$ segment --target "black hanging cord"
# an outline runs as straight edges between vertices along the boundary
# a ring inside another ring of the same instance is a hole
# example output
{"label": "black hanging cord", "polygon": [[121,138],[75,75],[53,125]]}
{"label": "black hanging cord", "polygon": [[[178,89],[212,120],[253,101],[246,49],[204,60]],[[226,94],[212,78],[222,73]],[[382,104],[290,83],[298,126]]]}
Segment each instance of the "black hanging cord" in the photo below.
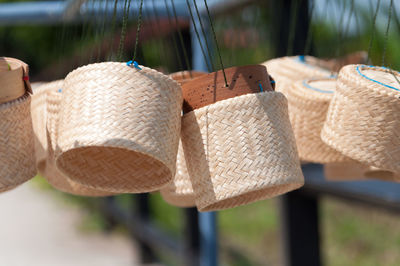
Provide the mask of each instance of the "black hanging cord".
{"label": "black hanging cord", "polygon": [[[179,55],[179,50],[177,45],[176,36],[172,34],[173,44],[176,56],[178,59],[179,66],[182,71],[184,69],[182,61]],[[164,0],[164,2],[167,13],[169,24],[170,27],[172,28],[171,14],[170,13],[168,6],[167,0]]]}
{"label": "black hanging cord", "polygon": [[122,26],[121,34],[118,52],[118,61],[121,61],[122,59],[122,55],[124,47],[125,37],[126,39],[126,34],[127,22],[128,22],[130,6],[131,0],[125,0],[124,5],[124,10]]}
{"label": "black hanging cord", "polygon": [[302,0],[291,1],[291,7],[290,14],[291,20],[288,39],[287,51],[287,55],[292,55],[293,53],[293,48],[295,35],[295,31],[298,13],[298,2]]}
{"label": "black hanging cord", "polygon": [[178,19],[174,2],[174,0],[171,0],[172,8],[175,20],[175,24],[177,29],[180,42],[181,46],[183,50],[184,57],[186,65],[187,69],[188,68],[191,79],[192,77],[192,73],[190,64],[188,56],[183,39],[182,32],[178,24]]}
{"label": "black hanging cord", "polygon": [[142,23],[142,18],[143,4],[144,0],[141,0],[140,3],[138,19],[138,22],[136,34],[136,39],[135,44],[134,53],[132,61],[134,62],[136,58],[138,45],[139,41],[139,37],[141,29]]}
{"label": "black hanging cord", "polygon": [[311,50],[312,37],[313,33],[312,26],[312,21],[313,21],[315,5],[316,5],[315,0],[311,0],[312,6],[311,4],[310,13],[310,19],[308,27],[307,37],[305,46],[304,55],[309,55],[309,54]]}
{"label": "black hanging cord", "polygon": [[372,50],[373,41],[375,33],[375,28],[377,15],[379,11],[380,5],[381,0],[378,0],[378,1],[375,14],[374,15],[372,25],[372,32],[370,41],[368,49],[367,62],[368,62],[370,58],[371,48]]}
{"label": "black hanging cord", "polygon": [[391,0],[390,3],[389,11],[388,20],[387,26],[385,34],[383,50],[382,61],[382,66],[386,65],[385,64],[386,54],[388,39],[390,29],[390,25],[392,16],[393,2],[393,0]]}
{"label": "black hanging cord", "polygon": [[225,86],[228,87],[229,87],[229,84],[228,84],[225,71],[220,50],[217,39],[215,31],[211,17],[209,9],[207,2],[207,0],[204,0],[204,2],[208,16],[210,24],[210,26],[212,30],[216,47],[217,48],[217,52],[219,56],[219,60],[221,65],[222,70],[225,82]]}
{"label": "black hanging cord", "polygon": [[205,40],[206,48],[209,58],[212,71],[214,71],[214,68],[212,60],[212,56],[211,51],[208,44],[208,39],[206,34],[205,31],[201,16],[197,5],[196,0],[193,0],[193,1],[195,8],[199,21],[199,22],[204,39]]}
{"label": "black hanging cord", "polygon": [[111,58],[113,53],[114,45],[115,32],[116,24],[116,16],[117,12],[118,0],[115,0],[114,5],[114,6],[111,25],[111,35],[110,48],[109,61]]}
{"label": "black hanging cord", "polygon": [[[208,72],[212,72],[213,71],[211,67],[209,65],[209,60],[208,60],[206,55],[204,49],[199,32],[198,31],[197,26],[195,22],[189,1],[190,0],[186,0],[186,1],[190,15],[195,32],[196,35],[198,39],[202,54],[205,60],[208,71]],[[211,58],[210,59],[211,61]]]}

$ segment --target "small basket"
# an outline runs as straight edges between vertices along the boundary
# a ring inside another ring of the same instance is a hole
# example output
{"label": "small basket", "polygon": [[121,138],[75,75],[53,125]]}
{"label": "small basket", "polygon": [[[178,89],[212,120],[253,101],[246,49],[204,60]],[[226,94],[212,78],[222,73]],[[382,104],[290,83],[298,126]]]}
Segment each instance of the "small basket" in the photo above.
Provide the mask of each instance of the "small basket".
{"label": "small basket", "polygon": [[[230,208],[273,197],[298,188],[303,185],[303,179],[293,134],[288,117],[287,104],[286,98],[281,93],[272,91],[265,67],[251,66],[252,72],[246,67],[226,69],[226,74],[229,87],[225,87],[224,79],[221,71],[203,76],[183,85],[186,104],[194,110],[183,115],[182,124],[182,141],[188,170],[196,197],[196,204],[199,211],[209,211]],[[210,91],[215,97],[198,98],[206,91]],[[231,96],[222,101],[219,97]],[[260,83],[265,92],[260,92]],[[235,93],[241,95],[235,97]],[[213,98],[215,103],[210,102]]]}
{"label": "small basket", "polygon": [[30,109],[31,97],[29,94],[31,91],[27,76],[28,74],[28,68],[26,64],[18,60],[9,58],[0,58],[0,167],[0,192],[9,190],[27,181],[36,175],[34,147],[34,139]]}
{"label": "small basket", "polygon": [[376,179],[386,181],[396,182],[400,182],[400,174],[397,174],[390,171],[387,171],[365,165],[360,163],[354,162],[344,162],[342,163],[331,163],[324,165],[324,174],[326,179],[330,181],[346,181],[365,180]]}
{"label": "small basket", "polygon": [[195,200],[195,196],[192,185],[192,182],[188,173],[184,153],[181,141],[179,144],[177,159],[176,168],[176,173],[172,181],[167,185],[160,190],[161,195],[166,202],[172,205],[179,207],[192,207],[196,206]]}
{"label": "small basket", "polygon": [[59,135],[57,140],[56,159],[57,167],[68,177],[78,183],[90,188],[118,193],[140,193],[158,190],[169,182],[175,174],[176,162],[180,131],[181,121],[182,93],[179,85],[167,76],[149,68],[140,66],[141,70],[122,63],[109,62],[89,65],[74,70],[66,77],[63,95],[59,125]]}
{"label": "small basket", "polygon": [[[170,204],[179,207],[192,207],[196,206],[194,193],[191,180],[188,173],[183,149],[181,141],[180,140],[178,151],[176,166],[176,173],[174,177],[171,182],[160,190],[160,193],[165,201]],[[190,81],[194,78],[207,74],[203,72],[191,71],[182,71],[171,74],[170,73],[170,77],[176,81],[181,85],[183,85]]]}
{"label": "small basket", "polygon": [[63,94],[59,90],[63,88],[64,81],[56,81],[45,85],[47,90],[47,102],[46,106],[47,114],[47,124],[45,128],[46,131],[47,155],[44,168],[39,168],[39,171],[42,175],[54,188],[67,193],[82,196],[90,196],[94,197],[103,196],[108,196],[114,194],[109,192],[88,188],[71,180],[58,170],[56,166],[54,151],[56,148],[56,142],[58,134],[58,122],[62,98]]}
{"label": "small basket", "polygon": [[306,79],[315,78],[325,78],[331,76],[331,71],[320,66],[319,67],[318,59],[311,56],[291,56],[289,57],[285,57],[273,59],[267,61],[262,65],[266,66],[269,73],[276,81],[276,88],[275,90],[286,94],[285,90],[291,86],[293,82]]}
{"label": "small basket", "polygon": [[396,173],[400,173],[400,134],[400,106],[399,102],[400,94],[400,86],[393,75],[399,80],[400,76],[399,72],[393,73],[387,68],[359,65],[350,65],[343,68],[339,74],[336,92],[334,96],[328,111],[327,119],[324,125],[321,135],[323,141],[330,146],[345,155],[363,164],[371,166]]}
{"label": "small basket", "polygon": [[286,90],[286,96],[288,100],[289,110],[289,116],[293,129],[299,153],[300,159],[306,161],[316,163],[324,163],[348,161],[351,160],[325,144],[321,139],[321,131],[325,121],[329,105],[334,93],[336,85],[336,78],[317,78],[304,80],[293,83],[290,89]]}

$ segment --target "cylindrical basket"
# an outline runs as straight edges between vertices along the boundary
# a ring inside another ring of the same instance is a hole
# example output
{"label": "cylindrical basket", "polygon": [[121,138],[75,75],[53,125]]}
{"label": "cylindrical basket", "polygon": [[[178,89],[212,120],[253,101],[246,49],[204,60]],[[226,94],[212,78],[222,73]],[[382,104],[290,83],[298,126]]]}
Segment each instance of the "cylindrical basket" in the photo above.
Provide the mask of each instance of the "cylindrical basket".
{"label": "cylindrical basket", "polygon": [[296,82],[286,91],[286,96],[288,100],[290,120],[293,128],[299,154],[301,160],[317,163],[325,163],[347,161],[351,160],[327,145],[321,139],[321,131],[325,121],[329,105],[334,93],[336,85],[336,78],[316,78],[314,79],[308,79]]}
{"label": "cylindrical basket", "polygon": [[30,86],[27,77],[28,74],[27,65],[19,60],[7,58],[0,58],[0,167],[0,192],[9,190],[27,181],[36,175],[34,147],[34,139],[30,109],[31,97],[29,94],[30,90]]}
{"label": "cylindrical basket", "polygon": [[46,106],[47,114],[47,123],[45,128],[46,132],[46,140],[47,154],[45,163],[43,168],[39,167],[39,171],[44,178],[55,188],[61,191],[71,194],[83,196],[90,196],[94,197],[101,196],[108,196],[114,194],[109,192],[99,190],[86,187],[70,179],[57,169],[55,161],[55,156],[54,152],[56,148],[56,142],[58,134],[58,121],[63,93],[61,91],[63,87],[64,81],[60,80],[45,85],[47,89],[47,102]]}
{"label": "cylindrical basket", "polygon": [[[189,174],[195,191],[197,208],[201,211],[209,211],[230,208],[279,195],[302,186],[303,179],[293,134],[288,117],[287,100],[281,93],[272,91],[265,67],[252,69],[256,71],[251,75],[240,68],[226,70],[227,79],[229,87],[225,87],[224,79],[221,71],[213,73],[197,78],[183,86],[184,95],[195,96],[195,94],[185,92],[190,89],[196,91],[196,95],[201,95],[203,90],[215,91],[216,96],[221,95],[221,91],[229,89],[242,95],[233,97],[210,104],[210,98],[189,102],[187,106],[192,106],[194,110],[184,114],[182,121],[182,141]],[[257,71],[264,72],[261,79],[256,77],[261,74]],[[263,86],[264,92],[260,92],[259,84]],[[203,104],[199,109],[197,103]]]}
{"label": "cylindrical basket", "polygon": [[311,56],[292,56],[288,57],[285,57],[273,59],[267,61],[262,65],[266,66],[269,73],[276,81],[276,88],[275,90],[286,94],[285,90],[291,86],[293,82],[306,79],[315,78],[325,78],[331,76],[331,72],[327,69],[321,67],[318,63],[318,59]]}
{"label": "cylindrical basket", "polygon": [[386,181],[396,182],[400,182],[400,174],[397,174],[390,171],[387,171],[365,165],[360,163],[352,162],[344,162],[340,163],[329,163],[324,165],[324,175],[327,180],[332,181],[348,181],[376,179]]}
{"label": "cylindrical basket", "polygon": [[56,163],[58,168],[71,179],[85,186],[96,189],[119,193],[140,193],[158,190],[170,181],[175,174],[176,162],[181,122],[182,92],[178,84],[167,76],[149,68],[141,66],[137,69],[122,63],[109,62],[88,65],[75,70],[68,75],[65,80],[59,125],[59,135],[57,141]]}
{"label": "cylindrical basket", "polygon": [[347,156],[363,164],[379,168],[383,171],[391,171],[395,173],[400,173],[400,134],[400,106],[399,102],[400,94],[400,87],[395,78],[400,79],[400,74],[385,68],[361,65],[350,65],[343,68],[339,74],[336,92],[329,108],[327,118],[321,134],[322,140],[330,146]]}
{"label": "cylindrical basket", "polygon": [[[181,141],[180,140],[178,150],[176,166],[176,172],[171,182],[161,189],[160,193],[165,201],[170,204],[175,206],[182,207],[193,207],[196,205],[195,201],[195,197],[192,185],[191,180],[188,173],[183,149]],[[194,78],[207,74],[203,72],[193,71],[182,71],[171,74],[170,73],[170,77],[176,81],[181,85],[183,85],[190,81]]]}

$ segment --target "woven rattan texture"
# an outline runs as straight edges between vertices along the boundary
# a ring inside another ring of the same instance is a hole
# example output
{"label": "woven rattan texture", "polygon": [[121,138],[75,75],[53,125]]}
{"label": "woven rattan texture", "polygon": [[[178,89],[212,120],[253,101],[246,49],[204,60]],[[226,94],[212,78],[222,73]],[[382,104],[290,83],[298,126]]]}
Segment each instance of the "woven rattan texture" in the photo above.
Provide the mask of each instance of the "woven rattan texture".
{"label": "woven rattan texture", "polygon": [[187,169],[182,143],[180,141],[179,145],[177,159],[176,169],[176,173],[172,181],[167,185],[160,191],[162,196],[165,201],[172,205],[180,207],[193,207],[196,205],[195,201],[195,197],[192,185],[192,182],[189,176]]}
{"label": "woven rattan texture", "polygon": [[[317,89],[321,89],[321,91],[314,90],[312,89],[317,80],[304,80],[293,83],[290,89],[286,90],[286,96],[288,100],[289,114],[295,137],[299,153],[300,159],[305,161],[317,163],[323,163],[347,161],[351,160],[325,144],[321,139],[321,131],[325,121],[329,105],[334,93],[320,92],[325,88],[315,88]],[[327,85],[329,82],[336,83],[335,79],[325,78],[327,79],[318,79],[318,81],[322,86],[324,80]]]}
{"label": "woven rattan texture", "polygon": [[350,65],[343,68],[339,74],[336,92],[329,108],[326,122],[322,131],[322,140],[335,149],[347,156],[364,164],[400,174],[400,92],[367,79],[359,74],[357,69],[374,69],[376,72],[375,78],[379,77],[379,72],[386,73],[387,69],[356,65]]}
{"label": "woven rattan texture", "polygon": [[327,180],[332,181],[340,181],[363,180],[370,180],[375,179],[394,182],[400,182],[400,174],[389,171],[382,170],[377,168],[368,166],[360,163],[352,162],[344,162],[342,163],[330,163],[324,165],[324,175]]}
{"label": "woven rattan texture", "polygon": [[276,196],[300,187],[304,183],[292,129],[289,121],[286,98],[279,92],[263,92],[265,93],[249,94],[221,101],[186,114],[183,116],[182,133],[182,141],[189,173],[191,178],[196,197],[196,205],[200,211],[209,211],[229,208]]}
{"label": "woven rattan texture", "polygon": [[65,88],[60,117],[59,132],[57,143],[57,165],[68,177],[77,182],[92,188],[114,192],[145,192],[158,190],[170,181],[175,174],[176,160],[181,122],[182,92],[180,86],[170,78],[154,70],[144,67],[140,70],[122,63],[109,62],[89,65],[77,69],[69,74],[65,80]]}
{"label": "woven rattan texture", "polygon": [[58,91],[59,89],[63,87],[63,81],[57,81],[48,84],[47,104],[46,108],[47,112],[47,124],[45,128],[46,132],[47,154],[45,163],[43,169],[39,167],[39,171],[44,178],[55,188],[66,193],[83,196],[106,196],[114,193],[111,193],[85,187],[69,179],[57,169],[55,162],[54,150],[56,147],[56,141],[58,134],[58,121],[62,96],[63,94]]}
{"label": "woven rattan texture", "polygon": [[0,191],[5,191],[13,188],[27,181],[36,175],[34,144],[34,137],[30,109],[31,97],[28,93],[18,99],[11,102],[1,104],[0,107],[0,177]]}
{"label": "woven rattan texture", "polygon": [[331,76],[331,72],[327,70],[316,65],[317,59],[310,56],[304,56],[305,62],[301,61],[299,56],[292,56],[290,57],[286,57],[278,58],[267,61],[263,63],[267,68],[268,73],[275,79],[276,85],[275,90],[286,94],[285,91],[287,89],[291,86],[293,82],[306,79],[313,78],[323,78]]}
{"label": "woven rattan texture", "polygon": [[46,121],[46,117],[47,113],[46,106],[46,98],[49,87],[51,88],[51,82],[47,84],[41,84],[38,86],[32,84],[33,92],[31,103],[31,111],[32,121],[34,136],[35,149],[36,165],[39,172],[44,169],[47,156],[47,144]]}

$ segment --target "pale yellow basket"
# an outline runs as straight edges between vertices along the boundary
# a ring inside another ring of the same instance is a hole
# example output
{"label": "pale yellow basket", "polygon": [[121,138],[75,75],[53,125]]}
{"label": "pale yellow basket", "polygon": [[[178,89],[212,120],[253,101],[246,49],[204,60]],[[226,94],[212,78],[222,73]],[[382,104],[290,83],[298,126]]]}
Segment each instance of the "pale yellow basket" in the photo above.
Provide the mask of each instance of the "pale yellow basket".
{"label": "pale yellow basket", "polygon": [[376,179],[386,181],[396,182],[400,182],[400,175],[389,171],[382,170],[377,168],[354,162],[343,162],[341,163],[330,163],[324,165],[324,174],[326,179],[330,181],[346,181],[365,180]]}
{"label": "pale yellow basket", "polygon": [[321,131],[325,121],[329,105],[334,94],[336,85],[336,78],[313,78],[294,82],[292,86],[286,90],[286,96],[288,100],[289,110],[289,116],[293,129],[299,153],[300,159],[308,162],[319,163],[350,161],[351,160],[324,143],[321,139]]}
{"label": "pale yellow basket", "polygon": [[197,109],[184,115],[182,122],[182,141],[189,174],[192,182],[196,197],[196,204],[199,211],[209,211],[230,208],[273,197],[301,187],[304,183],[292,129],[289,121],[286,98],[280,92],[262,92],[264,93],[249,94],[228,99]]}
{"label": "pale yellow basket", "polygon": [[181,122],[182,94],[180,85],[163,74],[149,68],[140,66],[140,70],[122,63],[109,62],[89,65],[74,70],[66,77],[62,100],[57,143],[56,160],[57,166],[63,173],[76,182],[91,188],[118,193],[140,193],[158,190],[171,181],[175,173]]}
{"label": "pale yellow basket", "polygon": [[166,202],[172,205],[180,207],[192,207],[196,206],[195,200],[195,196],[192,185],[192,182],[188,173],[182,144],[180,141],[178,151],[177,160],[176,173],[172,181],[162,189],[161,188],[160,192],[163,198]]}
{"label": "pale yellow basket", "polygon": [[339,74],[336,92],[329,108],[327,119],[321,134],[322,140],[330,146],[345,155],[363,164],[379,168],[383,171],[391,171],[394,173],[400,173],[400,133],[400,106],[399,102],[400,94],[400,86],[397,82],[393,74],[399,79],[400,75],[398,72],[392,74],[391,71],[385,68],[361,65],[350,65],[343,68]]}
{"label": "pale yellow basket", "polygon": [[273,59],[267,61],[262,64],[267,67],[268,72],[276,82],[276,86],[275,90],[286,94],[285,91],[287,89],[291,86],[293,82],[306,79],[315,78],[323,78],[330,77],[332,73],[328,69],[322,68],[318,62],[319,61],[317,58],[310,56],[292,56],[288,57],[285,57]]}

